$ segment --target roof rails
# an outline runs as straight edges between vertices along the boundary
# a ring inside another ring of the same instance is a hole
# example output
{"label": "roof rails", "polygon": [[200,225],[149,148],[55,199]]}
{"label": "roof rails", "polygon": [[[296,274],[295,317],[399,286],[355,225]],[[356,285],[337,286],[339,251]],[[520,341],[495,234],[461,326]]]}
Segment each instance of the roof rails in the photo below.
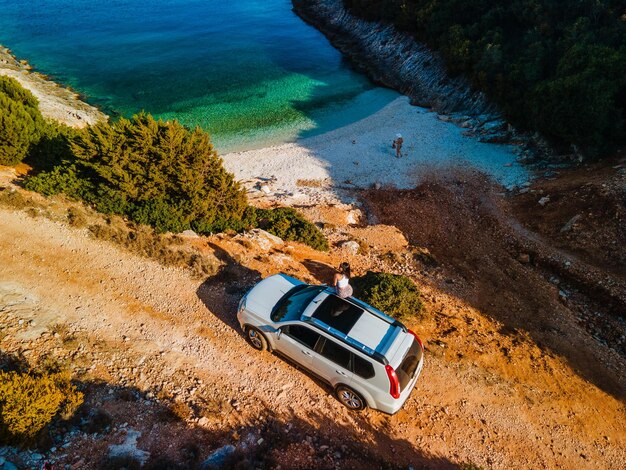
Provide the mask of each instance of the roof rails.
{"label": "roof rails", "polygon": [[362,352],[376,360],[376,361],[386,365],[388,362],[384,356],[375,350],[365,345],[353,338],[345,334],[314,317],[304,317],[305,321],[330,334],[334,337],[340,340],[346,344]]}

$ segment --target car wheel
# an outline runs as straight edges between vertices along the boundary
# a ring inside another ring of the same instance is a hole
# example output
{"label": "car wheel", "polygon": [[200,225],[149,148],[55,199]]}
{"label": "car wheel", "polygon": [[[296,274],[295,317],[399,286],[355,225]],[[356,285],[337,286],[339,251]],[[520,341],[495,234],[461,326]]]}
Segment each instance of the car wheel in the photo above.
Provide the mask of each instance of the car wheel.
{"label": "car wheel", "polygon": [[263,351],[268,349],[268,346],[266,338],[260,330],[249,325],[246,329],[246,334],[247,338],[250,343],[255,349]]}
{"label": "car wheel", "polygon": [[343,385],[341,385],[336,388],[336,395],[338,399],[343,405],[352,410],[361,410],[366,407],[366,403],[364,399],[356,392],[352,389]]}

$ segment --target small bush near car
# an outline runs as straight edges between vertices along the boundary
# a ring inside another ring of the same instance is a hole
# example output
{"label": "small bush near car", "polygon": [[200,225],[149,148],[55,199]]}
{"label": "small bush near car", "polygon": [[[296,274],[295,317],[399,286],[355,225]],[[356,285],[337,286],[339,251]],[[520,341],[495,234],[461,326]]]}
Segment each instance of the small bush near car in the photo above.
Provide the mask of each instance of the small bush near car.
{"label": "small bush near car", "polygon": [[385,273],[379,273],[368,271],[364,276],[354,277],[350,280],[354,288],[354,296],[366,302],[380,310],[397,319],[405,319],[411,316],[420,316],[422,312],[423,306],[420,297],[420,293],[416,286],[409,278],[404,276]]}
{"label": "small bush near car", "polygon": [[308,221],[300,214],[295,210],[291,208],[277,208],[273,209],[257,209],[256,214],[257,226],[276,236],[280,237],[284,240],[301,242],[321,251],[328,251],[329,247],[328,242],[324,235],[315,225]]}

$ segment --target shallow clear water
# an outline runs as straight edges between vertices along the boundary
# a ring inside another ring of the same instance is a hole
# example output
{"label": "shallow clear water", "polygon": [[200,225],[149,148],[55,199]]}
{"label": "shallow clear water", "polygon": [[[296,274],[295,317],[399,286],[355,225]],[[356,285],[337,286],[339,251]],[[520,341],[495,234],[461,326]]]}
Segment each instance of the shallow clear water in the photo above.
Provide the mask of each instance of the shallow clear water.
{"label": "shallow clear water", "polygon": [[[351,71],[340,55],[317,30],[307,25],[292,13],[290,0],[98,0],[0,0],[0,43],[10,48],[18,58],[26,58],[36,69],[74,88],[108,113],[129,116],[142,110],[167,119],[176,118],[188,126],[199,125],[210,132],[217,147],[222,152],[291,141],[300,136],[321,132],[366,115],[397,97],[395,93],[375,87],[364,77]],[[361,107],[352,105],[368,90],[369,99]],[[353,112],[346,114],[343,106],[349,106]]]}

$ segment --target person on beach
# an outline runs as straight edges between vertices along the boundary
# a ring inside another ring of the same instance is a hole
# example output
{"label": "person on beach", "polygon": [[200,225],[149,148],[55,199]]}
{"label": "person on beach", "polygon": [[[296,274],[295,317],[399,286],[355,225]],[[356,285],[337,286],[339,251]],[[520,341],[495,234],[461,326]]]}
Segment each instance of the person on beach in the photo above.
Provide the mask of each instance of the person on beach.
{"label": "person on beach", "polygon": [[398,158],[402,157],[402,153],[401,151],[403,143],[403,139],[401,134],[399,133],[395,135],[397,136],[396,137],[392,144],[392,149],[393,147],[396,151],[396,158]]}
{"label": "person on beach", "polygon": [[350,274],[350,265],[346,262],[342,262],[334,276],[332,284],[336,291],[337,296],[341,298],[346,298],[351,296],[353,292],[352,286],[349,284]]}

